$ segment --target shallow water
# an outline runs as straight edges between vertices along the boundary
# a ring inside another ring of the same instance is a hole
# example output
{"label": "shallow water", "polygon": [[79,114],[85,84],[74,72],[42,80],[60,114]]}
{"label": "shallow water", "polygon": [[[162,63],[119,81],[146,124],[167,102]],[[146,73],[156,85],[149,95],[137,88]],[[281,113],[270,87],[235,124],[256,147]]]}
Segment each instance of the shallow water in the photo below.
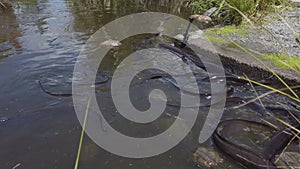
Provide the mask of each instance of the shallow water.
{"label": "shallow water", "polygon": [[[169,13],[186,18],[192,13],[184,8],[186,1],[158,1],[154,0],[138,1],[112,1],[46,0],[31,0],[26,2],[21,2],[12,10],[7,10],[0,14],[0,100],[0,169],[12,168],[20,163],[20,168],[70,168],[74,166],[81,128],[75,113],[71,97],[49,95],[41,87],[40,82],[47,91],[60,94],[71,94],[71,88],[70,80],[77,56],[88,38],[103,25],[119,17],[129,14],[146,11],[157,11]],[[85,135],[79,168],[105,168],[109,169],[144,168],[187,168],[194,169],[198,168],[192,159],[192,154],[199,145],[198,138],[200,129],[208,111],[208,107],[200,107],[197,123],[190,134],[177,146],[168,152],[152,158],[138,159],[123,158],[112,154],[100,148]],[[141,137],[149,137],[162,132],[173,123],[178,113],[178,88],[167,78],[158,78],[138,82],[136,87],[132,86],[131,98],[138,109],[146,110],[149,104],[145,98],[151,89],[157,87],[167,91],[171,100],[164,113],[157,121],[146,125],[132,123],[118,114],[110,96],[110,80],[105,83],[96,84],[96,90],[98,102],[105,117],[110,124],[124,134]],[[99,82],[106,76],[111,78],[113,71],[123,58],[138,48],[143,47],[143,41],[155,35],[144,35],[126,39],[118,49],[117,60],[113,57],[106,57],[101,67],[101,72],[99,76]],[[228,107],[239,104],[235,102],[230,102],[224,114],[224,119],[241,118],[259,121],[263,118],[278,124],[273,118],[263,116],[250,106],[232,110]],[[250,85],[239,86],[232,82],[234,90],[233,96],[240,97],[246,99],[255,97]],[[291,101],[279,95],[271,95],[268,104],[273,105],[277,102],[285,103]],[[229,168],[242,168],[225,156],[221,156],[226,159],[223,165]],[[210,139],[203,146],[218,150]],[[171,39],[161,39],[165,43],[173,44]],[[280,113],[283,111],[277,110],[280,117],[287,118]],[[266,90],[257,87],[260,93]],[[141,64],[137,62],[135,66]]]}

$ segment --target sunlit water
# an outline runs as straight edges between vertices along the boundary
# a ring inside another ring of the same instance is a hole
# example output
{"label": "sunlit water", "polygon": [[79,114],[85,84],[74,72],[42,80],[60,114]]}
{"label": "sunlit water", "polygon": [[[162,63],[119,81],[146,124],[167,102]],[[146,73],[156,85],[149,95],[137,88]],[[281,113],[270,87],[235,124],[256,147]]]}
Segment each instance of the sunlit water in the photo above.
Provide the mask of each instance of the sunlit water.
{"label": "sunlit water", "polygon": [[[70,168],[74,167],[81,129],[74,110],[71,97],[49,95],[45,91],[58,94],[71,94],[71,81],[74,64],[79,53],[88,38],[103,25],[115,19],[125,15],[145,11],[156,11],[170,13],[186,18],[192,13],[185,8],[186,2],[182,1],[173,1],[169,3],[162,1],[93,1],[34,0],[24,3],[20,2],[13,10],[7,10],[0,14],[0,104],[0,169],[12,168],[20,163],[20,168],[26,168],[30,169],[37,168]],[[178,90],[170,78],[155,78],[133,84],[131,98],[137,108],[142,109],[147,109],[149,103],[143,98],[154,88],[160,88],[169,93],[170,105],[165,109],[165,114],[156,121],[148,125],[142,125],[131,123],[118,114],[112,102],[110,94],[110,80],[96,86],[97,99],[104,115],[110,124],[124,134],[141,137],[148,137],[162,132],[170,126],[174,121],[178,112]],[[123,158],[112,154],[100,148],[85,135],[81,156],[80,168],[131,169],[150,168],[169,169],[198,168],[192,159],[192,155],[199,144],[197,140],[202,123],[197,123],[190,134],[177,146],[171,150],[161,155],[145,159],[133,159]],[[142,41],[154,35],[132,37],[118,49],[118,59],[109,55],[102,64],[100,77],[111,77],[114,70],[124,57],[143,46]],[[248,107],[234,110],[227,108],[224,114],[224,119],[238,118],[259,121],[263,118],[277,123],[269,117],[263,117],[259,112]],[[250,85],[238,86],[233,83],[234,93],[231,95],[246,99],[255,97]],[[225,156],[221,156],[226,159],[223,165],[229,168],[242,168]],[[269,98],[271,103],[279,102],[284,103],[287,99],[277,94]],[[208,107],[201,107],[197,121],[203,121],[208,111]],[[210,139],[203,146],[218,150]],[[171,40],[165,38],[164,42],[171,44]],[[228,103],[228,107],[239,103]],[[137,61],[134,65],[142,64]]]}

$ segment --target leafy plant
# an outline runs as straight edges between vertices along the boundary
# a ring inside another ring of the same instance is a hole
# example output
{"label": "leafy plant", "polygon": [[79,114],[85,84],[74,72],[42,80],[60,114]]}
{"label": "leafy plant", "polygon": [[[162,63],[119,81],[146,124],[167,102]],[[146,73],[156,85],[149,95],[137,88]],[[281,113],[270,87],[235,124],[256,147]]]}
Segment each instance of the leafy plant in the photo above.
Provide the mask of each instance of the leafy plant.
{"label": "leafy plant", "polygon": [[203,13],[210,9],[210,8],[215,7],[219,7],[220,1],[221,0],[195,0],[197,1],[193,1],[190,5],[194,10],[200,13]]}
{"label": "leafy plant", "polygon": [[262,16],[266,14],[268,12],[272,11],[276,5],[284,5],[288,3],[288,0],[221,0],[195,0],[191,3],[191,7],[195,10],[200,13],[203,13],[209,9],[213,7],[219,7],[218,14],[228,20],[228,17],[230,17],[230,24],[234,24],[238,25],[242,23],[243,19],[246,19],[246,21],[250,21],[249,17],[250,18],[256,17],[259,13],[261,17]]}

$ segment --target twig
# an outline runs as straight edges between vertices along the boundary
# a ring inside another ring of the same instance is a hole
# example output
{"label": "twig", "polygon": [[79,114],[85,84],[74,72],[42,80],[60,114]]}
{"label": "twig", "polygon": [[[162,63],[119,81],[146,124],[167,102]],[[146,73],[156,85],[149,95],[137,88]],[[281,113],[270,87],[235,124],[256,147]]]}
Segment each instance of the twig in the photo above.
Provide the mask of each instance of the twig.
{"label": "twig", "polygon": [[285,125],[286,126],[292,129],[298,133],[297,136],[297,137],[300,141],[300,137],[298,135],[300,132],[300,130],[288,123],[283,120],[280,119],[269,113],[270,116],[274,118],[278,121]]}
{"label": "twig", "polygon": [[[271,91],[261,95],[261,96],[258,97],[261,98],[274,93],[279,93],[292,99],[298,102],[300,102],[300,99],[295,98],[284,92],[282,91],[289,90],[289,88],[276,89],[271,87],[249,79],[252,83],[256,84],[271,90]],[[238,106],[233,107],[233,109],[240,108],[244,106],[257,100],[257,98],[254,98],[249,101]],[[298,86],[289,87],[293,89],[300,88],[300,85],[296,85]],[[242,79],[247,80],[246,78],[238,76],[233,74],[235,76]]]}
{"label": "twig", "polygon": [[264,119],[261,119],[262,121],[275,128],[278,129],[278,127],[274,124]]}
{"label": "twig", "polygon": [[279,102],[277,102],[278,104],[285,108],[285,109],[297,122],[298,123],[300,124],[300,120],[293,114],[295,113],[293,113],[287,109],[286,105],[283,104]]}
{"label": "twig", "polygon": [[[256,100],[260,99],[269,95],[278,92],[274,90],[272,90],[270,91],[265,93],[256,98],[254,98],[250,100],[249,101],[234,107],[233,108],[233,109],[237,109],[247,105],[251,103],[256,101]],[[296,85],[298,86],[292,86],[291,88],[293,89],[300,88],[300,85]],[[280,91],[284,91],[289,89],[287,88],[286,88],[277,89]]]}
{"label": "twig", "polygon": [[21,163],[19,163],[15,165],[12,169],[15,169],[21,166]]}

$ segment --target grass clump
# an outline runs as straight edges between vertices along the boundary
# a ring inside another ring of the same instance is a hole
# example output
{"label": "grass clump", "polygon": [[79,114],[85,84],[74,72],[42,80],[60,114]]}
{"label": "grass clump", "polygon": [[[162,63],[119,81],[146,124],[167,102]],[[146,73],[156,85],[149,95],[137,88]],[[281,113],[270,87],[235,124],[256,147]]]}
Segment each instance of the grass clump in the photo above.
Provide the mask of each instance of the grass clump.
{"label": "grass clump", "polygon": [[194,10],[200,13],[204,13],[205,12],[209,9],[215,7],[219,7],[220,1],[221,0],[194,0],[190,5]]}
{"label": "grass clump", "polygon": [[243,24],[238,26],[232,25],[230,25],[218,28],[213,28],[207,29],[205,32],[205,36],[206,34],[207,39],[216,44],[226,44],[229,42],[223,38],[224,36],[231,35],[238,35],[243,37],[247,35],[246,29],[247,30],[249,25]]}
{"label": "grass clump", "polygon": [[226,42],[223,38],[215,37],[210,35],[206,35],[207,39],[213,43],[216,44],[226,44]]}
{"label": "grass clump", "polygon": [[246,36],[246,31],[248,27],[248,25],[244,24],[238,26],[232,25],[230,25],[218,28],[210,28],[210,29],[206,31],[206,35],[212,35],[210,36],[216,35],[221,36],[232,35],[237,34],[241,36]]}
{"label": "grass clump", "polygon": [[290,55],[284,54],[263,54],[262,57],[263,60],[266,60],[271,61],[272,65],[285,69],[290,69],[295,71],[300,72],[300,58],[298,57],[288,56]]}
{"label": "grass clump", "polygon": [[[194,12],[203,13],[213,7],[218,7],[219,9],[215,16],[221,17],[221,20],[226,20],[227,25],[228,24],[234,24],[238,25],[241,24],[244,19],[249,22],[251,18],[253,18],[260,19],[268,13],[274,11],[275,7],[276,6],[281,5],[285,5],[290,1],[288,0],[206,0],[195,0],[189,5],[196,11]],[[214,19],[217,20],[219,19]]]}

